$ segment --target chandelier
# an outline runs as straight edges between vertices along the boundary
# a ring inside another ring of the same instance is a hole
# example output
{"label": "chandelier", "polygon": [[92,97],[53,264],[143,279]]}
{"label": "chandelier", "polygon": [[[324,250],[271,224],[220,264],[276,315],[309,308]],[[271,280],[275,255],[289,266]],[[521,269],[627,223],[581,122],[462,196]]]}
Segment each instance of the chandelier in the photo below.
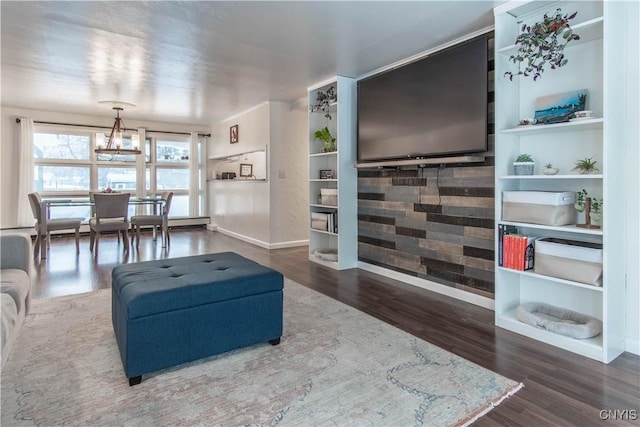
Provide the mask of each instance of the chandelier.
{"label": "chandelier", "polygon": [[119,115],[120,111],[123,111],[125,107],[133,107],[133,104],[111,101],[101,101],[100,104],[112,106],[112,109],[116,111],[116,118],[105,146],[105,133],[96,133],[96,148],[94,151],[99,154],[109,154],[113,155],[117,154],[126,155],[141,154],[139,136],[137,133],[131,134],[131,148],[127,148],[123,147],[123,131],[126,130],[122,120]]}

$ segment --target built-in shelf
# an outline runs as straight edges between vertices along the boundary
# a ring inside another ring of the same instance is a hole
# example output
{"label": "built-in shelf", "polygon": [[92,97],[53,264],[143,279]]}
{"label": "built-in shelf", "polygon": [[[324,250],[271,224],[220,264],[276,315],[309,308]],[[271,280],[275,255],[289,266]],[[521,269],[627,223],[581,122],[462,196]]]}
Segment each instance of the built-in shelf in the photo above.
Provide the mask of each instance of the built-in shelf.
{"label": "built-in shelf", "polygon": [[567,280],[551,276],[543,275],[535,273],[532,271],[524,271],[506,268],[498,266],[499,270],[521,275],[524,276],[542,279],[567,285],[586,289],[597,292],[603,292],[603,287],[591,285],[583,283]]}
{"label": "built-in shelf", "polygon": [[339,207],[335,205],[334,205],[314,204],[313,203],[308,206],[312,207],[329,209],[336,209]]}
{"label": "built-in shelf", "polygon": [[604,118],[594,118],[592,119],[586,119],[550,124],[542,124],[519,126],[498,131],[498,133],[505,134],[523,134],[538,135],[548,133],[556,133],[564,131],[572,132],[582,130],[589,130],[603,128]]}
{"label": "built-in shelf", "polygon": [[337,151],[333,151],[331,152],[327,152],[315,153],[309,154],[309,157],[316,157],[333,156],[337,156]]}
{"label": "built-in shelf", "polygon": [[517,222],[507,221],[499,221],[500,224],[511,225],[524,228],[537,229],[560,232],[565,232],[581,234],[596,235],[602,235],[603,233],[602,229],[593,229],[578,227],[574,225],[562,226],[555,226],[543,225],[528,223]]}
{"label": "built-in shelf", "polygon": [[531,326],[522,322],[517,319],[515,308],[514,309],[500,314],[496,319],[496,325],[532,338],[545,343],[560,347],[578,354],[595,359],[601,359],[603,350],[603,339],[601,334],[593,338],[579,340]]}
{"label": "built-in shelf", "polygon": [[[603,18],[602,16],[584,22],[573,25],[571,25],[572,31],[580,36],[579,40],[570,41],[569,47],[573,47],[580,44],[603,38]],[[501,55],[512,56],[518,51],[518,46],[514,44],[498,49],[497,52]]]}
{"label": "built-in shelf", "polygon": [[308,181],[313,182],[338,182],[338,179],[322,179],[316,178],[318,179],[311,179]]}
{"label": "built-in shelf", "polygon": [[569,174],[565,175],[507,175],[499,176],[498,179],[503,180],[571,180],[594,179],[602,179],[604,175],[600,174]]}
{"label": "built-in shelf", "polygon": [[321,230],[310,228],[311,233],[312,232],[329,235],[336,236],[337,236],[337,233],[329,232],[330,231]]}

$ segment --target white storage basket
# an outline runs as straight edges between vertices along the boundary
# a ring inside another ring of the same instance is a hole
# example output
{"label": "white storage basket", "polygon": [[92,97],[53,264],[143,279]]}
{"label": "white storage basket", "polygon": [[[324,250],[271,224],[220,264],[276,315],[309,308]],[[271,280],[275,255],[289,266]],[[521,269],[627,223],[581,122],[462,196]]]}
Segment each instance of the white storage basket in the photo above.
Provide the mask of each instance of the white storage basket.
{"label": "white storage basket", "polygon": [[602,286],[602,275],[603,271],[602,260],[603,255],[602,244],[555,238],[543,238],[535,241],[534,269],[535,273],[592,285],[597,286]]}
{"label": "white storage basket", "polygon": [[576,224],[576,213],[575,206],[576,196],[575,192],[555,192],[533,191],[506,191],[502,193],[502,220],[506,221],[521,222],[553,226],[559,226],[572,224]]}

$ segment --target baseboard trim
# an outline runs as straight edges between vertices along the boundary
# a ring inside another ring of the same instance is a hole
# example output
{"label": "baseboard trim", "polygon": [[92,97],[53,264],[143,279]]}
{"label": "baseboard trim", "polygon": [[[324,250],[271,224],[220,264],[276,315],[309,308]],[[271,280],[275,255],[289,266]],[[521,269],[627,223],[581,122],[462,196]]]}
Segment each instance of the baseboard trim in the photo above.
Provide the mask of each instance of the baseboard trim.
{"label": "baseboard trim", "polygon": [[358,261],[358,268],[415,286],[444,295],[488,309],[495,310],[495,300],[450,287],[424,279],[398,272],[364,262]]}
{"label": "baseboard trim", "polygon": [[626,339],[625,342],[625,351],[640,356],[640,341],[636,340]]}
{"label": "baseboard trim", "polygon": [[270,243],[266,242],[226,229],[216,226],[216,231],[229,236],[255,245],[269,250],[274,249],[279,249],[293,247],[303,246],[308,245],[308,240],[303,240],[283,242]]}

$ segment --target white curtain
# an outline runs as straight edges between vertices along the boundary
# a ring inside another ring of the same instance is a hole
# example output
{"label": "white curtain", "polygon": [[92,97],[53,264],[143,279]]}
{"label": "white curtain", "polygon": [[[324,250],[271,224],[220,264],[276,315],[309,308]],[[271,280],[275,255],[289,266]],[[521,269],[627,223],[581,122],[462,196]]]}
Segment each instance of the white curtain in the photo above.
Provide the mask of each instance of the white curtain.
{"label": "white curtain", "polygon": [[34,218],[30,206],[27,194],[33,191],[34,171],[33,148],[33,120],[25,117],[20,117],[18,137],[19,149],[18,201],[17,206],[17,218],[18,226],[23,227],[34,226]]}

